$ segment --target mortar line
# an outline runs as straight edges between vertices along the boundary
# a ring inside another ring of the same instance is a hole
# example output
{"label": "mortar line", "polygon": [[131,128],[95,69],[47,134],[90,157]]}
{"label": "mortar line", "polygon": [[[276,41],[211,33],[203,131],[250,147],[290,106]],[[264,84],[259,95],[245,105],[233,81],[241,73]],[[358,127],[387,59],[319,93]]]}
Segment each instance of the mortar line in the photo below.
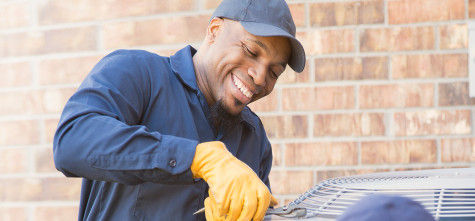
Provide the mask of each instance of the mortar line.
{"label": "mortar line", "polygon": [[475,107],[472,106],[471,111],[471,129],[472,135],[474,135],[475,137]]}
{"label": "mortar line", "polygon": [[385,26],[389,26],[389,19],[388,4],[388,0],[383,0],[383,7],[384,13],[383,11],[384,17],[384,22]]}
{"label": "mortar line", "polygon": [[27,207],[26,209],[27,211],[27,220],[32,221],[34,221],[34,216],[35,208],[33,206],[29,205],[28,206],[28,202],[22,204],[25,205],[26,203]]}
{"label": "mortar line", "polygon": [[469,4],[469,0],[464,0],[464,8],[465,10],[464,15],[465,19],[469,19],[469,10],[468,10],[470,2]]}
{"label": "mortar line", "polygon": [[[111,23],[132,22],[139,22],[158,19],[167,19],[179,17],[208,16],[212,14],[214,10],[210,9],[211,10],[195,11],[185,11],[139,16],[131,16],[109,19],[72,22],[66,22],[54,24],[41,25],[30,27],[11,28],[0,31],[0,35],[14,34],[24,32],[38,32],[59,29],[67,29],[84,27],[97,25],[99,23],[106,25]],[[297,32],[303,32],[317,30],[331,30],[354,29],[357,27],[364,29],[392,28],[397,27],[405,28],[418,27],[426,27],[439,25],[462,24],[466,23],[465,18],[460,20],[433,21],[416,23],[392,24],[379,23],[377,24],[360,24],[336,26],[311,26],[297,27]]]}
{"label": "mortar line", "polygon": [[469,134],[462,134],[464,135],[457,134],[452,135],[429,135],[407,136],[403,136],[399,137],[389,138],[385,136],[360,137],[346,136],[323,137],[309,138],[270,138],[270,143],[281,144],[301,144],[322,143],[326,143],[343,142],[347,143],[362,142],[376,142],[385,141],[389,142],[404,141],[414,141],[416,140],[421,141],[434,140],[441,137],[449,139],[454,139],[473,138],[473,135]]}
{"label": "mortar line", "polygon": [[439,50],[441,49],[440,46],[440,30],[439,26],[434,26],[434,40],[435,50]]}
{"label": "mortar line", "polygon": [[442,83],[448,83],[446,82],[434,82],[434,87],[433,89],[434,97],[433,99],[434,107],[439,107],[439,84]]}
{"label": "mortar line", "polygon": [[[94,50],[71,52],[55,52],[46,54],[34,55],[26,55],[3,57],[0,63],[8,63],[29,61],[33,59],[52,59],[71,58],[85,56],[104,56],[120,48],[125,49],[138,49],[151,51],[156,50],[177,50],[182,48],[189,44],[200,44],[201,42],[178,43],[172,44],[137,45],[128,47],[108,48],[101,50]],[[380,57],[392,55],[404,55],[408,56],[413,55],[435,55],[462,54],[467,54],[469,49],[465,48],[466,49],[455,49],[433,50],[413,50],[403,51],[381,52],[360,52],[357,57]],[[307,55],[307,59],[310,60],[321,58],[338,58],[355,57],[356,53],[353,52],[349,53],[335,53],[325,54]]]}
{"label": "mortar line", "polygon": [[26,55],[16,56],[2,57],[1,63],[9,63],[29,61],[35,59],[53,59],[72,58],[86,56],[104,56],[118,49],[134,49],[145,50],[151,52],[157,50],[177,50],[182,48],[188,45],[201,44],[196,42],[190,42],[186,43],[166,44],[144,45],[139,45],[127,47],[107,48],[100,50],[99,49],[83,51],[71,52],[55,52],[46,54],[34,55]]}
{"label": "mortar line", "polygon": [[315,123],[314,114],[309,113],[307,116],[308,116],[308,128],[309,126],[307,136],[308,138],[312,138],[315,133],[314,129]]}
{"label": "mortar line", "polygon": [[100,22],[106,25],[111,23],[132,22],[141,22],[150,20],[161,19],[170,19],[178,17],[208,16],[211,16],[214,10],[210,9],[211,10],[195,11],[197,10],[185,11],[172,12],[164,13],[160,13],[148,15],[127,16],[115,18],[105,19],[91,20],[71,22],[62,22],[53,24],[49,24],[41,25],[31,28],[22,27],[20,28],[13,28],[5,30],[0,31],[0,35],[18,33],[24,32],[39,31],[43,31],[59,29],[66,29],[93,26]]}
{"label": "mortar line", "polygon": [[361,142],[357,142],[357,165],[362,165],[362,151]]}
{"label": "mortar line", "polygon": [[436,146],[436,157],[437,163],[438,165],[442,165],[442,161],[441,159],[442,155],[441,150],[442,146],[441,148],[441,138],[437,138],[436,140],[435,138]]}
{"label": "mortar line", "polygon": [[346,170],[355,170],[374,169],[378,170],[379,169],[419,169],[430,168],[437,167],[435,168],[446,167],[471,167],[475,166],[475,162],[448,162],[440,165],[435,162],[433,163],[418,163],[396,164],[372,164],[352,165],[348,165],[330,166],[326,165],[322,166],[307,165],[303,166],[290,166],[284,167],[274,166],[273,169],[274,172],[289,171],[314,171],[312,170],[321,171]]}
{"label": "mortar line", "polygon": [[447,111],[451,112],[456,111],[468,111],[472,110],[470,106],[449,106],[435,107],[430,107],[409,107],[389,108],[367,109],[338,109],[322,110],[300,111],[295,110],[283,112],[257,112],[255,113],[261,117],[284,116],[305,115],[309,114],[316,115],[339,115],[348,114],[377,113],[375,114],[383,113],[394,114],[395,112],[402,113],[422,112],[427,111]]}
{"label": "mortar line", "polygon": [[77,207],[79,203],[79,201],[30,201],[19,201],[15,202],[0,202],[0,207],[25,207],[23,206],[30,207],[34,210],[35,207],[57,207],[73,206]]}

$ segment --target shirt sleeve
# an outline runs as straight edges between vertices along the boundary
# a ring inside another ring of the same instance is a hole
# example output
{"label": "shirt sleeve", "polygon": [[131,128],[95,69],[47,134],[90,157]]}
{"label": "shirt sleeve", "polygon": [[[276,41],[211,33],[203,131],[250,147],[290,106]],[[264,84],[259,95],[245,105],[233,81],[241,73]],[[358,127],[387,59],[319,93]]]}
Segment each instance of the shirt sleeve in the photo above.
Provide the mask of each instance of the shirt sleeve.
{"label": "shirt sleeve", "polygon": [[83,177],[88,179],[123,183],[128,184],[137,184],[145,182],[168,183],[193,183],[192,173],[189,168],[193,159],[198,141],[170,135],[165,135],[155,131],[150,131],[145,125],[140,125],[142,116],[146,111],[151,92],[151,78],[144,57],[127,51],[121,50],[112,53],[104,58],[97,64],[65,106],[57,129],[54,138],[53,148],[55,165],[58,170],[70,177]]}
{"label": "shirt sleeve", "polygon": [[269,175],[271,170],[273,158],[271,145],[268,139],[263,126],[261,122],[259,122],[260,128],[261,128],[260,132],[259,137],[262,137],[262,149],[263,151],[261,155],[262,155],[259,172],[259,176],[260,178],[269,189],[270,191],[271,189],[269,178]]}

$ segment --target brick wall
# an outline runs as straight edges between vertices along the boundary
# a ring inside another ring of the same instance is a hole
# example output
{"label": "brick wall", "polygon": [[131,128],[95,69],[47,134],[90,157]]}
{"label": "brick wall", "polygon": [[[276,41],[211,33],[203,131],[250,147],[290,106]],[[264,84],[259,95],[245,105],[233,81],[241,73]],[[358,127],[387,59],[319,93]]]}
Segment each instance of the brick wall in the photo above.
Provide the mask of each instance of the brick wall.
{"label": "brick wall", "polygon": [[[289,70],[282,77],[271,95],[251,106],[261,116],[272,144],[275,158],[271,179],[274,192],[283,204],[325,178],[380,171],[475,166],[475,99],[468,96],[467,44],[467,20],[475,17],[475,0],[289,0],[299,36],[305,46],[308,57],[307,66],[304,72],[298,75]],[[81,1],[59,0],[0,0],[0,220],[75,220],[80,189],[80,179],[67,179],[54,169],[52,161],[52,138],[63,106],[98,59],[115,49],[122,48],[137,48],[149,50],[167,56],[189,43],[197,46],[203,38],[208,19],[217,4],[218,0],[175,0],[105,1],[85,0]]]}

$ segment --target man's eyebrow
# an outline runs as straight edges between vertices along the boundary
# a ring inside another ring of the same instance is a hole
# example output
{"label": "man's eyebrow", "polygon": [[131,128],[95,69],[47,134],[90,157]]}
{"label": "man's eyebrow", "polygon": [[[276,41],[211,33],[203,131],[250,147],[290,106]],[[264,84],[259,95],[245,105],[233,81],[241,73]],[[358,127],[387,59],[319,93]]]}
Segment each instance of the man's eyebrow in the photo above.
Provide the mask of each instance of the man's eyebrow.
{"label": "man's eyebrow", "polygon": [[253,39],[248,38],[247,40],[251,41],[255,43],[266,51],[266,53],[270,54],[269,53],[269,50],[266,45],[264,45],[261,41]]}

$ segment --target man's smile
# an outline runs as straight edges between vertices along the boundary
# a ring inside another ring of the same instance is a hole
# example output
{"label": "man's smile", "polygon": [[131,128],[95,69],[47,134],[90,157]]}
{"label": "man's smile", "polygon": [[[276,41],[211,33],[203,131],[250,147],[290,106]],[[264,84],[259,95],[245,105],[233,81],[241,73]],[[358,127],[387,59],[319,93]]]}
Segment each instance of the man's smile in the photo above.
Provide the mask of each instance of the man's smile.
{"label": "man's smile", "polygon": [[254,94],[240,79],[233,74],[232,73],[231,77],[235,87],[237,88],[240,93],[238,94],[241,95],[236,98],[242,102],[240,103],[247,104],[251,101],[252,97]]}

